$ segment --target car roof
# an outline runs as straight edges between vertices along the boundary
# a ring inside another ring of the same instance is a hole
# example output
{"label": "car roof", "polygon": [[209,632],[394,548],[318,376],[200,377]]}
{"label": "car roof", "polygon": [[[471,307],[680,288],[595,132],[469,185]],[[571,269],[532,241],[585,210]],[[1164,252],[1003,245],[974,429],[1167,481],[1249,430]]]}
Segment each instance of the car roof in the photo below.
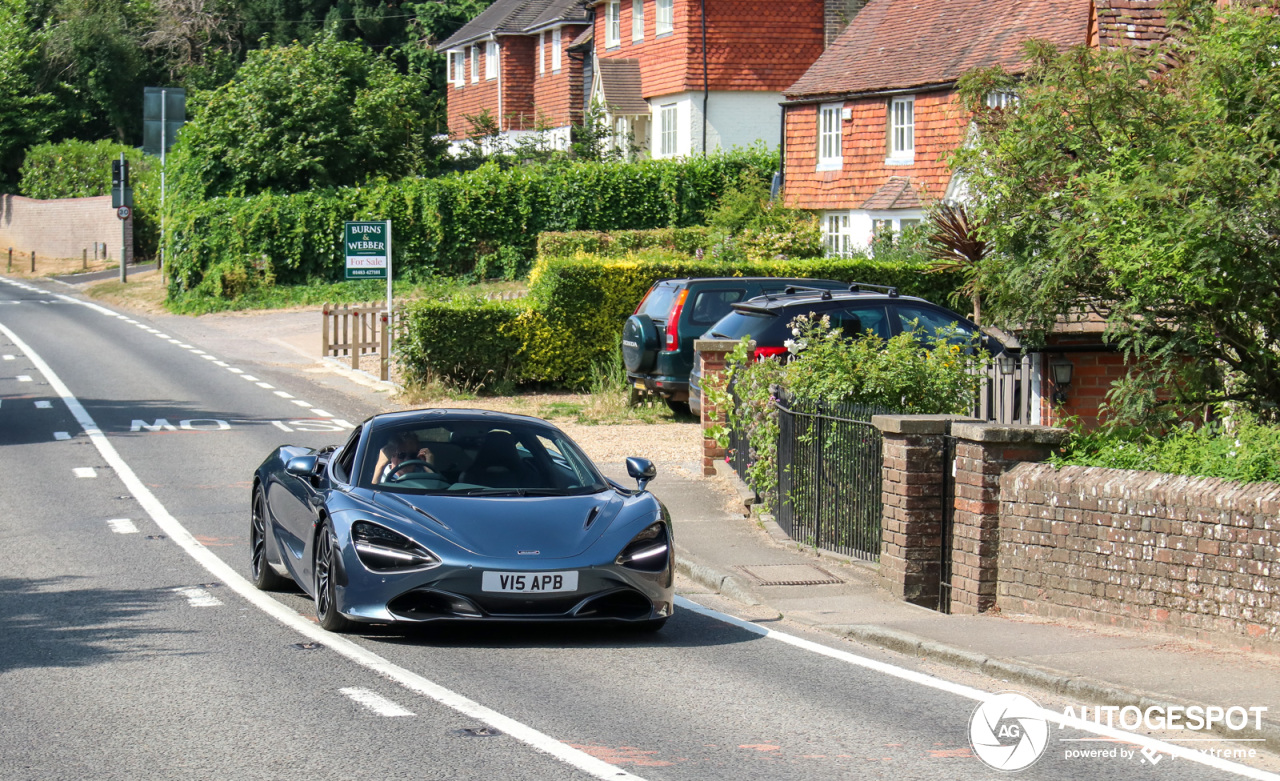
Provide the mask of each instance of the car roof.
{"label": "car roof", "polygon": [[795,306],[811,306],[819,304],[838,305],[842,303],[874,301],[887,301],[920,303],[937,306],[924,299],[912,296],[890,295],[885,293],[869,291],[831,291],[826,294],[814,291],[804,291],[788,294],[777,294],[753,298],[743,302],[736,302],[732,306],[737,311],[771,312]]}
{"label": "car roof", "polygon": [[419,409],[384,413],[372,416],[366,422],[371,428],[378,429],[410,423],[435,424],[450,422],[514,423],[538,426],[559,431],[553,424],[538,417],[480,409],[438,408]]}
{"label": "car roof", "polygon": [[828,285],[835,284],[842,288],[847,287],[848,283],[840,282],[835,280],[800,278],[800,277],[738,276],[730,277],[690,277],[665,279],[655,282],[653,286],[666,285],[704,283],[740,282],[767,283],[771,282],[792,283],[807,283],[815,285]]}

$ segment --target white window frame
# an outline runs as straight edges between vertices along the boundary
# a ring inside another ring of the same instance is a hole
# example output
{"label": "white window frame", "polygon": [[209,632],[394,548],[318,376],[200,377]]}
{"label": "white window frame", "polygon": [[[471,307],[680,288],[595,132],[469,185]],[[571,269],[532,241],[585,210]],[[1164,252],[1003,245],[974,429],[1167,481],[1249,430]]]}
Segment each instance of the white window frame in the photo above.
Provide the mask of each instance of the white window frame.
{"label": "white window frame", "polygon": [[889,115],[888,122],[888,154],[885,164],[913,164],[915,155],[914,144],[914,96],[893,97],[888,104]]}
{"label": "white window frame", "polygon": [[486,42],[485,61],[485,76],[486,80],[490,80],[498,78],[499,72],[499,63],[500,51],[498,42],[495,40],[490,40]]}
{"label": "white window frame", "polygon": [[843,104],[839,103],[820,104],[817,120],[817,171],[838,170],[843,166]]}
{"label": "white window frame", "polygon": [[644,24],[645,20],[644,5],[644,0],[632,0],[632,42],[644,41]]}
{"label": "white window frame", "polygon": [[477,44],[468,48],[470,52],[471,80],[472,83],[478,83],[480,79],[479,75],[480,71],[480,48]]}
{"label": "white window frame", "polygon": [[450,84],[454,84],[456,80],[457,61],[456,52],[451,50],[446,53],[446,62],[447,66],[446,81]]}
{"label": "white window frame", "polygon": [[621,0],[607,0],[605,6],[605,49],[611,49],[619,47],[621,43],[621,22],[620,18]]}
{"label": "white window frame", "polygon": [[679,115],[678,104],[673,104],[658,106],[658,156],[663,158],[674,157],[679,154]]}
{"label": "white window frame", "polygon": [[1019,100],[1017,94],[1011,90],[994,90],[986,96],[986,103],[987,107],[1005,110],[1015,108],[1018,104]]}
{"label": "white window frame", "polygon": [[920,224],[925,218],[923,211],[915,210],[899,210],[901,211],[867,212],[871,227],[871,238],[873,242],[880,233],[886,228],[891,230],[895,239],[900,236],[904,228],[904,221],[908,227]]}
{"label": "white window frame", "polygon": [[851,257],[854,253],[854,247],[852,237],[850,216],[848,212],[826,212],[823,218],[823,235],[824,253],[826,257]]}
{"label": "white window frame", "polygon": [[562,43],[562,29],[558,27],[552,31],[551,44],[552,49],[551,54],[551,69],[553,73],[557,73],[561,71]]}
{"label": "white window frame", "polygon": [[672,33],[674,29],[674,0],[655,0],[655,37]]}
{"label": "white window frame", "polygon": [[466,56],[464,50],[453,50],[448,53],[452,72],[450,80],[456,89],[461,89],[465,84],[465,70]]}
{"label": "white window frame", "polygon": [[546,32],[539,32],[538,47],[538,67],[539,75],[543,75],[546,73],[545,40]]}

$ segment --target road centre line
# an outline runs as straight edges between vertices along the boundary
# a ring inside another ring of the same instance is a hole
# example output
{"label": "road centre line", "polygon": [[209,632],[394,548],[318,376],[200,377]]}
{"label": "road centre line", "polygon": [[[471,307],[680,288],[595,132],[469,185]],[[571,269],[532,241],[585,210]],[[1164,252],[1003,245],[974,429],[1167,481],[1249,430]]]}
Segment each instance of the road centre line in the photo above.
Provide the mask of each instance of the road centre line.
{"label": "road centre line", "polygon": [[323,418],[331,418],[335,417],[333,414],[317,408],[311,408],[309,411],[318,417]]}
{"label": "road centre line", "polygon": [[[704,616],[726,623],[754,634],[869,670],[976,701],[985,701],[992,693],[827,646],[722,613],[681,596],[676,596],[675,601],[678,606]],[[1147,748],[1241,776],[1262,781],[1280,781],[1279,775],[1202,753],[1194,748],[1180,746],[1154,738],[1078,718],[1066,718],[1060,713],[1041,707],[1036,715],[1062,726]]]}
{"label": "road centre line", "polygon": [[374,692],[361,688],[349,687],[338,690],[343,694],[357,703],[381,716],[388,717],[399,717],[414,716],[415,714],[402,706]]}
{"label": "road centre line", "polygon": [[228,368],[228,371],[237,374],[243,374],[244,370],[232,367],[233,368]]}
{"label": "road centre line", "polygon": [[254,382],[256,383],[260,379],[251,375],[245,374],[241,374],[241,378],[247,381]]}
{"label": "road centre line", "polygon": [[1,322],[0,329],[32,362],[66,404],[99,452],[161,531],[215,577],[248,602],[308,639],[316,641],[365,668],[467,716],[481,721],[532,747],[603,781],[643,781],[642,778],[559,741],[542,732],[491,709],[409,670],[397,665],[343,636],[326,631],[255,587],[234,569],[197,540],[167,509],[130,468],[79,401],[43,359]]}
{"label": "road centre line", "polygon": [[52,406],[52,402],[45,400],[38,400],[40,401],[35,401],[34,405],[36,409],[50,409]]}
{"label": "road centre line", "polygon": [[131,519],[126,519],[122,518],[108,520],[107,523],[112,532],[119,534],[127,534],[138,533],[138,529]]}
{"label": "road centre line", "polygon": [[3,360],[9,361],[10,360],[14,360],[16,356],[9,354],[7,354],[3,356]]}
{"label": "road centre line", "polygon": [[311,407],[311,404],[309,402],[299,399],[293,399],[292,402],[296,405],[304,407]]}
{"label": "road centre line", "polygon": [[96,478],[97,474],[95,468],[91,467],[78,467],[73,469],[73,473],[76,478]]}
{"label": "road centre line", "polygon": [[257,382],[256,385],[261,388],[268,389],[273,389],[275,387],[268,383],[264,382]]}
{"label": "road centre line", "polygon": [[16,380],[19,382],[31,382],[32,380],[31,376],[27,375],[17,375]]}
{"label": "road centre line", "polygon": [[56,441],[61,441],[70,440],[71,436],[68,432],[60,431],[53,432],[53,436]]}
{"label": "road centre line", "polygon": [[294,398],[292,395],[284,391],[277,390],[274,394],[281,398],[290,399]]}

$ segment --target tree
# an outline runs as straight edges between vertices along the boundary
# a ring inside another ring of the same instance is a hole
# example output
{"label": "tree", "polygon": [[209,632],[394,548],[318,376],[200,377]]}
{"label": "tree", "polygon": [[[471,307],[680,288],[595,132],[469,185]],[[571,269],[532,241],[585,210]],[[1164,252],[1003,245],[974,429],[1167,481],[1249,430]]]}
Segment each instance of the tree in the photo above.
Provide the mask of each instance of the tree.
{"label": "tree", "polygon": [[206,198],[224,195],[249,195],[264,191],[293,192],[315,187],[355,185],[374,177],[396,178],[430,169],[441,149],[430,137],[428,91],[420,76],[400,74],[388,60],[376,56],[361,44],[325,37],[312,44],[270,48],[251,52],[234,80],[208,95],[180,136],[173,160],[175,187],[185,197]]}
{"label": "tree", "polygon": [[35,74],[38,68],[39,36],[30,29],[27,4],[22,0],[0,0],[0,192],[12,192],[17,182],[18,168],[26,148],[44,139],[61,120],[61,115],[53,96],[39,91],[36,84]]}
{"label": "tree", "polygon": [[1075,49],[1061,53],[1044,43],[1028,44],[1029,71],[1016,87],[1021,101],[1010,110],[986,108],[985,97],[992,89],[1012,87],[1012,79],[996,70],[966,76],[961,91],[980,128],[974,143],[956,154],[955,165],[975,193],[974,221],[991,247],[977,278],[988,312],[1004,323],[1027,327],[1027,341],[1042,341],[1058,316],[1089,306],[1108,317],[1108,339],[1121,346],[1138,368],[1111,398],[1113,408],[1129,399],[1162,399],[1161,406],[1186,411],[1201,403],[1234,399],[1274,416],[1280,399],[1280,196],[1280,19],[1245,9],[1223,10],[1196,6],[1180,19],[1180,35],[1152,52]]}

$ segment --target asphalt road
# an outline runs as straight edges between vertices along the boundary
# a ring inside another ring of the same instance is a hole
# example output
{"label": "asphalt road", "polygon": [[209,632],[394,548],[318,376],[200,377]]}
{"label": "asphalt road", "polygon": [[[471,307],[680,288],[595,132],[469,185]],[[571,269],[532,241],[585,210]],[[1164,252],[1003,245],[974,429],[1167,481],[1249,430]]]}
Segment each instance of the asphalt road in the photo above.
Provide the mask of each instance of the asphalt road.
{"label": "asphalt road", "polygon": [[[350,426],[375,410],[370,402],[269,363],[224,360],[203,346],[196,324],[162,332],[147,320],[63,297],[33,285],[0,281],[0,704],[0,779],[523,779],[622,778],[674,779],[986,779],[1001,776],[973,755],[967,730],[979,695],[966,683],[928,678],[889,654],[850,656],[851,648],[829,638],[765,637],[759,628],[684,608],[655,636],[586,628],[378,629],[344,638],[326,634],[310,621],[311,601],[299,593],[266,595],[245,591],[250,470],[277,444],[336,445]],[[1016,776],[1029,779],[1238,779],[1237,772],[1164,756],[1154,766],[1135,743],[1097,742],[1098,734],[1053,726],[1043,758]],[[1066,758],[1083,747],[1126,757]]]}

